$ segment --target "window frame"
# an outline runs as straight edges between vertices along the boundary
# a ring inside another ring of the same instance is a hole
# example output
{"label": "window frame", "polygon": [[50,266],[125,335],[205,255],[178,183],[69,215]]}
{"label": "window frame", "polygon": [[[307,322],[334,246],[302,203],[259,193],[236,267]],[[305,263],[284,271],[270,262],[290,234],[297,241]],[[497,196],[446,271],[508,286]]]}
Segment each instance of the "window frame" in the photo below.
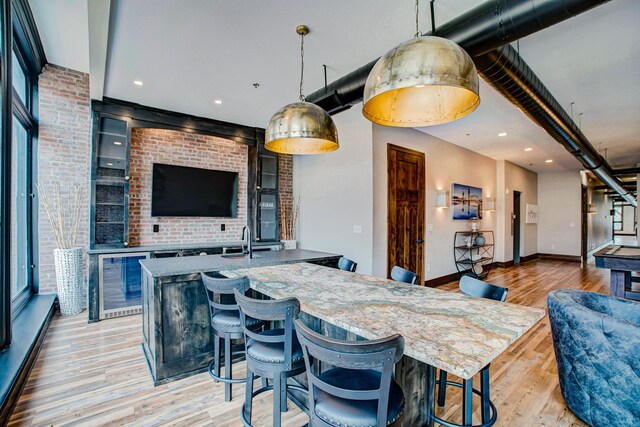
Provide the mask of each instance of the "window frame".
{"label": "window frame", "polygon": [[[27,0],[0,0],[0,116],[1,120],[0,173],[0,271],[0,350],[10,346],[12,339],[11,323],[38,290],[37,261],[38,244],[37,239],[38,214],[34,188],[37,176],[38,94],[38,78],[46,62],[46,56]],[[26,246],[27,284],[18,286],[19,290],[15,296],[11,294],[11,276],[17,272],[11,271],[11,207],[16,202],[11,199],[12,151],[13,122],[14,118],[23,126],[27,133],[26,141],[22,142],[27,144],[25,164],[18,166],[26,168],[26,184],[27,188],[23,188],[27,196],[26,217]],[[25,97],[24,102],[13,85],[13,53],[25,75]]]}

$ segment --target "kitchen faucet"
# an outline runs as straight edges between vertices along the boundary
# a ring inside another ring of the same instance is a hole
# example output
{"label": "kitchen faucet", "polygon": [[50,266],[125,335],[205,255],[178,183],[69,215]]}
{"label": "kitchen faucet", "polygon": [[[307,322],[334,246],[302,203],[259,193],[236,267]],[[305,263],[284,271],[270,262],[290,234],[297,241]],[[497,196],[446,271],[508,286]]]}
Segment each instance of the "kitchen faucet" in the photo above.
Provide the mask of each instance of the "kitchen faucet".
{"label": "kitchen faucet", "polygon": [[245,238],[245,230],[247,233],[247,246],[248,254],[250,259],[253,259],[253,252],[252,243],[251,230],[247,225],[243,227],[242,232],[242,239],[244,242]]}

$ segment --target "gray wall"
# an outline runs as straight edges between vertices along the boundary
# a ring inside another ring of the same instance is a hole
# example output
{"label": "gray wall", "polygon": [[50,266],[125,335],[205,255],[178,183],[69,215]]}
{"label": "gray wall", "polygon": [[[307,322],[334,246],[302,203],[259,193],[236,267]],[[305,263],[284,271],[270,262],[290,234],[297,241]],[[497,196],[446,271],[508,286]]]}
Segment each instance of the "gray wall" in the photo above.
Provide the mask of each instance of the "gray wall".
{"label": "gray wall", "polygon": [[340,148],[335,152],[313,156],[294,156],[294,193],[300,196],[300,205],[298,235],[299,247],[342,254],[358,263],[358,272],[372,274],[372,203],[373,198],[372,147],[372,124],[362,116],[361,110],[357,106],[333,117],[338,129]]}

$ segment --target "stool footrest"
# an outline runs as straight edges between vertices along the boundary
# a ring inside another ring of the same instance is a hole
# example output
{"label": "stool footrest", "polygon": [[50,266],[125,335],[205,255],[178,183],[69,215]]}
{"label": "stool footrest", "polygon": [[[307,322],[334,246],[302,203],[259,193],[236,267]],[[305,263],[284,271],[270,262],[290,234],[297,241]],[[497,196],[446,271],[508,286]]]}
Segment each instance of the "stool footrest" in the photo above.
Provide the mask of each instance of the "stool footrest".
{"label": "stool footrest", "polygon": [[[208,366],[208,373],[214,380],[219,381],[224,383],[237,384],[246,382],[246,377],[242,378],[235,379],[226,377],[222,377],[217,375],[213,372],[214,370],[215,359],[210,362]],[[245,350],[238,351],[232,352],[231,356],[232,358],[236,356],[245,354]],[[225,376],[229,374],[225,372]]]}
{"label": "stool footrest", "polygon": [[[273,385],[264,386],[253,392],[251,397],[252,399],[258,395],[263,393],[267,391],[273,390]],[[241,420],[244,427],[253,427],[248,421],[246,417],[245,406],[246,405],[242,405],[241,410]],[[292,384],[287,384],[287,394],[289,393],[289,389],[291,389],[302,392],[308,395],[308,390],[304,387]]]}
{"label": "stool footrest", "polygon": [[[460,424],[454,423],[450,421],[442,419],[433,415],[434,421],[446,427],[490,427],[494,425],[497,419],[497,411],[495,406],[491,400],[489,400],[490,410],[491,415],[490,419],[486,422],[481,424],[475,424],[471,426],[467,426]],[[453,386],[463,388],[463,384],[458,382],[450,381],[446,381],[446,386]],[[478,390],[472,387],[472,392],[478,396],[482,397],[482,393]],[[435,384],[439,387],[441,382],[438,379]]]}

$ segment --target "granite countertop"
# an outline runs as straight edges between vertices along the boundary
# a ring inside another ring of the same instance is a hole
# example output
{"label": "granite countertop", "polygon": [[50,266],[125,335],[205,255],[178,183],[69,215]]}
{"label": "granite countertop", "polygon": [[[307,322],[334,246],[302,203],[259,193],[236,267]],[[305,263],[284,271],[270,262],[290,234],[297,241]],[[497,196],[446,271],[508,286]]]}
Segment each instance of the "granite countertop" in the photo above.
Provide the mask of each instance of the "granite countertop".
{"label": "granite countertop", "polygon": [[277,299],[294,296],[299,299],[304,312],[368,339],[376,339],[399,333],[405,337],[405,355],[466,379],[470,378],[492,361],[546,315],[544,310],[472,297],[456,292],[450,292],[414,285],[407,285],[381,278],[338,270],[308,263],[290,265],[221,271],[227,277],[249,276],[251,287],[268,296]]}
{"label": "granite countertop", "polygon": [[[128,247],[112,248],[106,248],[102,247],[98,248],[92,248],[87,250],[87,254],[120,253],[145,252],[160,251],[186,250],[193,249],[215,248],[230,247],[238,247],[242,245],[246,245],[246,241],[216,241],[214,242],[186,243],[179,244],[181,243],[150,245],[145,245]],[[281,242],[254,242],[253,247],[281,245]]]}
{"label": "granite countertop", "polygon": [[255,253],[253,260],[246,257],[226,258],[221,255],[195,256],[146,259],[139,261],[143,269],[153,277],[162,277],[189,274],[203,271],[207,272],[269,266],[280,264],[298,263],[308,261],[319,261],[325,259],[340,257],[340,255],[301,249],[293,249],[295,250],[265,251]]}

